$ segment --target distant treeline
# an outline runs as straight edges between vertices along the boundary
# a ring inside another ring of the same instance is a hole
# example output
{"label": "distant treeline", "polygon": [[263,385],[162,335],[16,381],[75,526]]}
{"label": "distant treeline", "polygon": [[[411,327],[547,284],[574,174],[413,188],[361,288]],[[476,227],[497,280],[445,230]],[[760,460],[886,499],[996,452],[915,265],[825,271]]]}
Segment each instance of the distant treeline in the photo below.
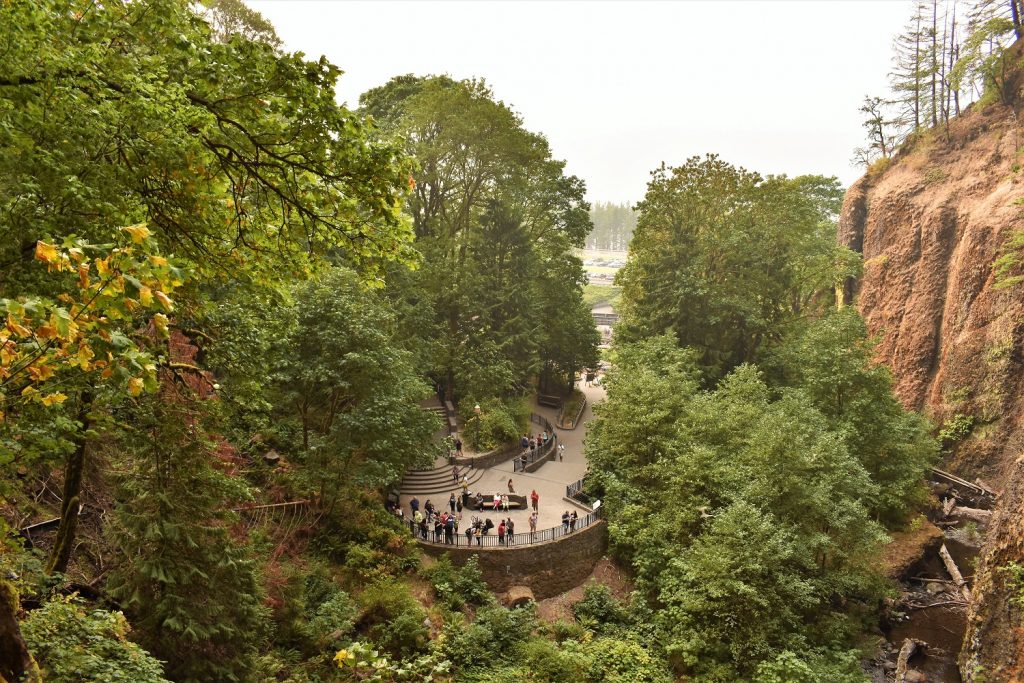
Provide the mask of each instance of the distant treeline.
{"label": "distant treeline", "polygon": [[621,204],[606,202],[596,202],[591,209],[590,214],[594,227],[586,241],[586,248],[591,249],[617,250],[626,251],[637,222],[637,215],[630,205],[625,203]]}

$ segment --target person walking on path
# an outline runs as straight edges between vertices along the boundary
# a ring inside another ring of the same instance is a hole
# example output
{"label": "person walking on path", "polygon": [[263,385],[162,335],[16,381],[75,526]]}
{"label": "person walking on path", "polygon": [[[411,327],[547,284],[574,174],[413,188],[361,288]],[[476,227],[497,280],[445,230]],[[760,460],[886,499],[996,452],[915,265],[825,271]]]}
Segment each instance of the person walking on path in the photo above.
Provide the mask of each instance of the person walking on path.
{"label": "person walking on path", "polygon": [[568,511],[566,510],[563,514],[561,518],[562,521],[563,533],[567,533],[569,529],[570,516]]}
{"label": "person walking on path", "polygon": [[536,532],[537,523],[538,519],[538,514],[535,510],[531,515],[529,519],[529,525],[531,537],[531,541],[533,540]]}
{"label": "person walking on path", "polygon": [[536,514],[538,510],[539,506],[539,495],[534,488],[531,493],[530,497],[532,508]]}
{"label": "person walking on path", "polygon": [[457,485],[459,481],[459,476],[460,474],[459,469],[457,466],[453,466],[452,472],[453,480]]}
{"label": "person walking on path", "polygon": [[473,526],[469,525],[466,529],[465,534],[467,538],[467,545],[468,547],[472,545],[472,541],[475,531]]}
{"label": "person walking on path", "polygon": [[575,531],[575,527],[577,522],[578,516],[577,512],[574,510],[571,515],[569,521],[569,528],[570,532]]}
{"label": "person walking on path", "polygon": [[419,512],[420,504],[418,498],[414,496],[410,501],[410,507],[414,517]]}
{"label": "person walking on path", "polygon": [[510,494],[514,494],[515,493],[513,484],[513,480],[510,478],[507,485],[508,486],[508,490]]}
{"label": "person walking on path", "polygon": [[508,545],[514,545],[514,521],[509,517],[505,523],[506,527],[506,537]]}
{"label": "person walking on path", "polygon": [[565,448],[564,444],[558,444],[558,448],[559,462],[564,461],[564,452]]}
{"label": "person walking on path", "polygon": [[456,437],[455,442],[455,452],[460,458],[463,454],[463,443],[460,438]]}
{"label": "person walking on path", "polygon": [[505,522],[503,519],[498,526],[498,533],[499,545],[504,545],[505,536],[506,530]]}
{"label": "person walking on path", "polygon": [[449,506],[452,513],[454,513],[456,509],[456,496],[454,490],[451,494],[449,501]]}

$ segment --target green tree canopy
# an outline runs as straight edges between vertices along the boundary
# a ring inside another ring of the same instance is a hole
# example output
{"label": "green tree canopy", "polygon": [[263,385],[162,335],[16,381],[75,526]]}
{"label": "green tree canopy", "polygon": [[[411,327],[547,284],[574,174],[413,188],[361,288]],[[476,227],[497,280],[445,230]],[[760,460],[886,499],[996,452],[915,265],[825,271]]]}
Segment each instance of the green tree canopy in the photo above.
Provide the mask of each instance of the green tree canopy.
{"label": "green tree canopy", "polygon": [[830,289],[857,266],[857,256],[834,243],[834,222],[842,195],[836,180],[812,176],[793,178],[771,176],[765,178],[712,156],[691,158],[681,167],[662,167],[655,172],[644,200],[639,205],[640,216],[631,246],[631,257],[618,276],[623,287],[620,335],[628,341],[671,332],[681,345],[697,349],[706,379],[717,379],[740,363],[758,361],[764,349],[776,343],[792,320],[815,314],[831,301]]}
{"label": "green tree canopy", "polygon": [[555,329],[563,320],[575,329],[585,307],[580,292],[585,279],[580,261],[569,250],[581,246],[590,227],[582,180],[564,174],[564,163],[554,159],[544,137],[524,129],[520,115],[498,100],[483,81],[455,81],[447,77],[419,77],[401,76],[361,96],[361,107],[386,131],[404,138],[408,153],[416,159],[415,188],[408,203],[424,265],[415,274],[395,273],[391,280],[402,317],[416,322],[404,327],[425,340],[419,360],[450,397],[501,395],[521,391],[539,370],[566,377],[595,356],[596,334],[568,337]]}

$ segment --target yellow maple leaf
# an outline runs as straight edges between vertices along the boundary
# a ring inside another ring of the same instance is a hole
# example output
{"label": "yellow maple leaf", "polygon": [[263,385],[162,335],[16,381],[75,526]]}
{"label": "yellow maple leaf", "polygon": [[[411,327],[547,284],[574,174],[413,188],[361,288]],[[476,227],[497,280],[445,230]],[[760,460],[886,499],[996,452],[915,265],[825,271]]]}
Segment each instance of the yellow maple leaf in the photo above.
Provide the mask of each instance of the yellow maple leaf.
{"label": "yellow maple leaf", "polygon": [[68,398],[65,394],[58,392],[42,397],[41,402],[46,406],[51,406],[57,404],[61,404]]}
{"label": "yellow maple leaf", "polygon": [[35,258],[48,264],[58,263],[60,259],[57,250],[55,246],[41,241],[37,241],[35,252]]}
{"label": "yellow maple leaf", "polygon": [[158,313],[154,315],[153,320],[155,328],[162,338],[166,338],[168,335],[168,317],[162,313]]}
{"label": "yellow maple leaf", "polygon": [[56,338],[58,334],[56,329],[53,325],[45,324],[36,328],[36,332],[35,333],[38,338],[45,340]]}
{"label": "yellow maple leaf", "polygon": [[143,391],[144,387],[143,379],[138,377],[134,377],[129,380],[128,384],[128,388],[129,392],[132,396],[136,396],[140,395]]}
{"label": "yellow maple leaf", "polygon": [[31,331],[27,328],[20,324],[8,313],[6,324],[8,330],[14,335],[21,337],[27,337],[31,336]]}
{"label": "yellow maple leaf", "polygon": [[163,292],[158,290],[153,292],[153,294],[165,310],[169,311],[173,310],[173,301]]}
{"label": "yellow maple leaf", "polygon": [[152,305],[153,297],[152,291],[149,287],[145,286],[139,286],[139,300],[143,306],[148,307]]}
{"label": "yellow maple leaf", "polygon": [[152,234],[150,230],[147,228],[145,223],[140,223],[135,225],[122,228],[123,231],[129,234],[133,242],[140,243]]}
{"label": "yellow maple leaf", "polygon": [[78,276],[79,284],[80,288],[84,289],[88,289],[90,283],[89,282],[88,273],[89,275],[89,263],[78,265]]}
{"label": "yellow maple leaf", "polygon": [[109,276],[111,272],[109,266],[109,257],[101,259],[96,259],[95,262],[98,272],[101,277],[105,277]]}
{"label": "yellow maple leaf", "polygon": [[153,265],[158,267],[162,267],[168,265],[168,260],[162,256],[154,255],[150,255],[148,258]]}
{"label": "yellow maple leaf", "polygon": [[78,363],[82,370],[86,371],[90,369],[90,362],[94,355],[92,349],[84,343],[82,343],[79,348],[77,358]]}
{"label": "yellow maple leaf", "polygon": [[44,381],[52,377],[54,373],[52,367],[46,364],[41,364],[37,365],[34,365],[28,368],[27,371],[34,381]]}

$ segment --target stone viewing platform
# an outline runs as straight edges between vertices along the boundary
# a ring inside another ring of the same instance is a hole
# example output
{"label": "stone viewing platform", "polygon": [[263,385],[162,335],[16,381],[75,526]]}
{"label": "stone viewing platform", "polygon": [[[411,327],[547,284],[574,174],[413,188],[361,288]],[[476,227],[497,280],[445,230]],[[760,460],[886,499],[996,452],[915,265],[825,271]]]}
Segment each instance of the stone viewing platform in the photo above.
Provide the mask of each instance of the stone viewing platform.
{"label": "stone viewing platform", "polygon": [[[498,593],[517,585],[529,587],[539,600],[566,591],[585,579],[607,548],[607,525],[579,493],[587,468],[582,446],[587,429],[559,430],[553,426],[557,421],[558,408],[534,403],[531,427],[538,432],[546,429],[554,438],[534,459],[540,467],[531,473],[532,462],[526,464],[526,472],[518,457],[522,452],[518,445],[502,457],[491,454],[487,461],[480,461],[481,454],[470,454],[455,460],[455,466],[440,459],[433,470],[410,471],[403,480],[398,503],[404,511],[407,524],[411,518],[410,502],[415,496],[422,511],[428,500],[438,512],[449,511],[449,497],[470,502],[480,493],[486,505],[497,494],[509,495],[508,482],[512,480],[516,508],[507,510],[475,509],[466,504],[456,515],[459,520],[458,530],[447,545],[443,535],[435,539],[433,524],[429,525],[425,540],[419,528],[410,526],[425,553],[436,556],[448,552],[456,565],[476,556],[489,586]],[[592,418],[592,406],[604,400],[605,390],[599,386],[588,386],[582,381],[577,384],[588,400],[579,421],[585,426]],[[475,518],[493,524],[486,534],[469,538],[464,534]],[[501,520],[512,519],[515,531],[512,537],[499,542],[497,527]],[[532,513],[530,497],[535,490],[539,497],[537,531],[530,533],[529,519]],[[576,514],[575,525],[571,530],[563,526],[562,516]],[[468,495],[463,499],[462,476],[469,480]],[[459,468],[459,482],[452,475],[453,467]],[[471,467],[474,462],[488,466]]]}

